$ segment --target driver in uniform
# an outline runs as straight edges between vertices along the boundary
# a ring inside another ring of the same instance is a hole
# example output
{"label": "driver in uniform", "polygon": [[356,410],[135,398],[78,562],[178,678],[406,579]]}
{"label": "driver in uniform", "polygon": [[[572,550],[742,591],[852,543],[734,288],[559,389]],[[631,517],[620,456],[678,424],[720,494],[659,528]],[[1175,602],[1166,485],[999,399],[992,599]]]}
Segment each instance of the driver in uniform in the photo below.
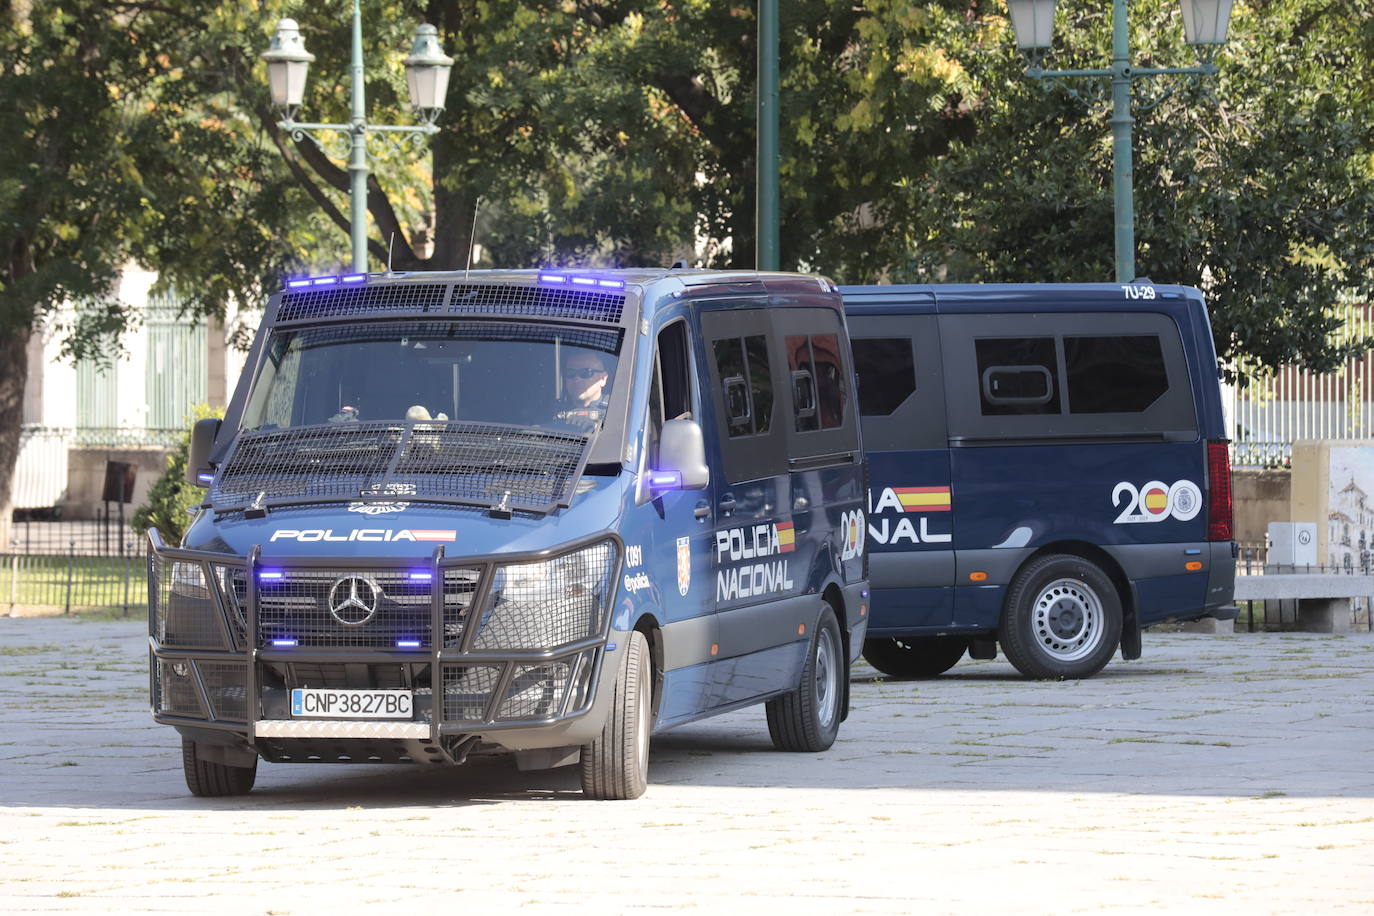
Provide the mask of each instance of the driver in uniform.
{"label": "driver in uniform", "polygon": [[570,351],[562,367],[563,395],[556,403],[555,422],[586,432],[595,428],[604,417],[608,399],[607,385],[609,374],[601,354],[591,350],[578,348]]}

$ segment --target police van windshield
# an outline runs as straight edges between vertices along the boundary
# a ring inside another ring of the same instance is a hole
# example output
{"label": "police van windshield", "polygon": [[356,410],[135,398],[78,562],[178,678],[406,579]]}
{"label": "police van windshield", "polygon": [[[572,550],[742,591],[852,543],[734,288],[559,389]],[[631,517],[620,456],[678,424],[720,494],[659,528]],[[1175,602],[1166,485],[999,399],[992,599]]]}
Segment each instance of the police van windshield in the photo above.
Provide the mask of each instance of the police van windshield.
{"label": "police van windshield", "polygon": [[615,375],[620,332],[484,321],[408,321],[272,331],[244,416],[243,428],[252,430],[360,422],[445,421],[510,424],[589,433],[601,425]]}

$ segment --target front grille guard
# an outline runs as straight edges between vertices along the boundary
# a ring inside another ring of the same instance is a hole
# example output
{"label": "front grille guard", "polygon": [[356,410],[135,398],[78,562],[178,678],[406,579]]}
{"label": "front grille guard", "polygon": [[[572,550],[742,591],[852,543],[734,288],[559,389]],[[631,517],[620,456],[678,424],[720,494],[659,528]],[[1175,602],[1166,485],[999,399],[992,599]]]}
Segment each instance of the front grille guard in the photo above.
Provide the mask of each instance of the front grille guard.
{"label": "front grille guard", "polygon": [[[597,693],[624,548],[619,536],[598,533],[555,549],[489,557],[446,557],[440,544],[428,560],[363,557],[306,557],[274,558],[273,567],[288,566],[293,569],[393,569],[400,563],[414,570],[427,566],[432,575],[430,649],[393,649],[259,648],[257,572],[263,568],[260,545],[244,557],[167,546],[155,528],[149,530],[149,599],[150,695],[154,720],[162,724],[191,726],[244,733],[251,743],[257,735],[258,722],[285,722],[257,717],[261,686],[259,663],[430,664],[431,709],[429,722],[400,723],[429,726],[427,741],[557,723],[587,714]],[[469,617],[480,613],[490,595],[498,566],[548,561],[609,540],[615,552],[608,574],[599,632],[587,638],[551,648],[535,650],[488,650],[472,648],[483,628],[479,620],[468,619],[458,646],[444,646],[443,571],[454,568],[481,569],[467,612]],[[158,642],[158,602],[164,600],[157,563],[197,564],[213,598],[214,622],[222,637],[217,647],[207,638],[200,647],[171,647]],[[517,676],[540,662],[568,662],[567,681],[575,680],[590,666],[584,690],[565,689],[555,715],[538,718],[500,718],[500,711],[514,701],[508,694]],[[481,717],[449,718],[445,675],[455,669],[498,669]],[[244,631],[240,631],[215,578],[215,567],[241,568],[248,584]],[[159,698],[165,686],[165,670],[184,665],[193,693],[181,685],[182,708],[172,713],[159,711]],[[243,668],[243,704],[214,697],[211,688],[232,665]],[[325,720],[331,722],[359,722],[355,720]],[[243,710],[244,716],[225,715]]]}

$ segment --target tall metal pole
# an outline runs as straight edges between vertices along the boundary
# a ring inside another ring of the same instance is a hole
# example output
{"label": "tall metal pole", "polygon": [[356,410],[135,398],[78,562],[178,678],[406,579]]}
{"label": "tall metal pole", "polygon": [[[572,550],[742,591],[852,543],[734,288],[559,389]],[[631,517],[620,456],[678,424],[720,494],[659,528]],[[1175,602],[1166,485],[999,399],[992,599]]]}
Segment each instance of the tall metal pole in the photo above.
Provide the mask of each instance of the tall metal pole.
{"label": "tall metal pole", "polygon": [[356,273],[366,273],[367,269],[367,183],[369,168],[367,159],[361,14],[359,0],[354,0],[352,24],[351,83],[352,110],[351,123],[351,155],[349,164],[352,256],[352,270]]}
{"label": "tall metal pole", "polygon": [[758,53],[758,78],[756,180],[756,268],[760,270],[777,270],[779,266],[778,140],[779,126],[778,99],[778,0],[759,0]]}
{"label": "tall metal pole", "polygon": [[1128,23],[1127,18],[1127,0],[1113,0],[1113,55],[1111,67],[1111,79],[1113,110],[1111,121],[1113,136],[1114,205],[1116,279],[1118,283],[1131,283],[1135,278],[1135,264],[1132,133],[1134,120],[1131,114],[1131,73]]}

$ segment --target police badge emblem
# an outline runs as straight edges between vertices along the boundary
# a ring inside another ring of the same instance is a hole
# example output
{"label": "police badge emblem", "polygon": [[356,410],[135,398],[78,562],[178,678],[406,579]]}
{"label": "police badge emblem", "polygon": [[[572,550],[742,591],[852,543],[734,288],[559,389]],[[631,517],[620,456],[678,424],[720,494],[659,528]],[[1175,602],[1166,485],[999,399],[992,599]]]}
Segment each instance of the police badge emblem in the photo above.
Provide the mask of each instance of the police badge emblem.
{"label": "police badge emblem", "polygon": [[685,596],[689,593],[691,573],[690,541],[689,537],[681,537],[676,540],[677,552],[677,581],[680,596]]}

